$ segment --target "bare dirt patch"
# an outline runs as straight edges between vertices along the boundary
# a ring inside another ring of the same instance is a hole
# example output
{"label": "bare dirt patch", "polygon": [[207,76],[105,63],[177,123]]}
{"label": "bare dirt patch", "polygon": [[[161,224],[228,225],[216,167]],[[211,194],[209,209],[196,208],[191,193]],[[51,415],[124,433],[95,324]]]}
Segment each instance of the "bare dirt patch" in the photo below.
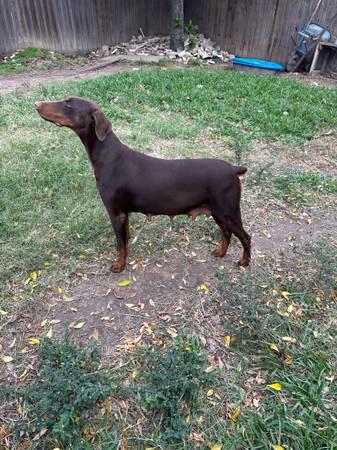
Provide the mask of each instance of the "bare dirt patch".
{"label": "bare dirt patch", "polygon": [[[149,341],[154,343],[163,335],[183,331],[198,335],[206,336],[206,344],[209,354],[214,355],[217,350],[217,339],[223,346],[225,337],[228,332],[224,327],[220,312],[223,305],[215,297],[217,282],[217,272],[226,271],[234,275],[242,270],[235,266],[242,249],[235,240],[226,257],[220,260],[211,256],[212,246],[205,243],[191,244],[188,253],[175,248],[167,249],[160,255],[152,255],[142,263],[130,264],[123,274],[116,275],[109,272],[107,259],[101,261],[92,274],[82,275],[76,280],[72,280],[67,292],[66,302],[56,292],[49,300],[49,311],[40,319],[52,321],[55,333],[59,335],[67,328],[79,340],[97,339],[101,342],[103,353],[108,357],[135,345]],[[314,243],[333,234],[336,223],[329,220],[309,224],[304,221],[293,220],[269,225],[268,230],[255,228],[253,238],[253,259],[250,271],[259,271],[267,259],[284,256],[302,258],[301,250],[306,243]],[[131,284],[126,286],[118,286],[122,280],[131,280]],[[79,324],[84,324],[77,330]]]}
{"label": "bare dirt patch", "polygon": [[155,56],[147,56],[146,58],[136,55],[132,56],[128,55],[123,57],[119,56],[106,58],[102,58],[97,62],[93,64],[73,66],[66,69],[56,69],[45,71],[35,71],[23,74],[13,74],[0,77],[0,93],[7,93],[19,89],[30,90],[43,83],[65,81],[78,80],[94,78],[101,75],[109,75],[115,73],[137,69],[134,63],[145,62],[150,63],[159,61],[163,58]]}

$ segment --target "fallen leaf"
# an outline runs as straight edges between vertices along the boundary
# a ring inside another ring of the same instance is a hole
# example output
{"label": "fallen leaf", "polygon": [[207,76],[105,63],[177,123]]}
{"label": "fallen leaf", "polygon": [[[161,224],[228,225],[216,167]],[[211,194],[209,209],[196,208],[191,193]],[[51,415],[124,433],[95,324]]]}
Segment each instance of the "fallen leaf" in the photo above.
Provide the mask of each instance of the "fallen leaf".
{"label": "fallen leaf", "polygon": [[214,371],[215,369],[216,371],[216,367],[210,366],[206,368],[205,371],[206,373],[210,373]]}
{"label": "fallen leaf", "polygon": [[150,305],[154,307],[155,306],[155,302],[151,299],[150,298],[149,303]]}
{"label": "fallen leaf", "polygon": [[167,328],[166,330],[168,334],[175,338],[175,336],[176,338],[178,334],[176,329],[174,328]]}
{"label": "fallen leaf", "polygon": [[118,282],[118,286],[125,287],[123,286],[128,286],[133,284],[133,280],[127,279],[123,279],[125,280],[122,280]]}
{"label": "fallen leaf", "polygon": [[53,319],[52,321],[51,319],[49,323],[52,324],[57,324],[61,322],[61,321],[57,319]]}
{"label": "fallen leaf", "polygon": [[48,319],[44,319],[41,323],[41,327],[43,327],[48,323]]}
{"label": "fallen leaf", "polygon": [[136,380],[138,376],[138,370],[136,369],[135,368],[132,372],[132,380]]}
{"label": "fallen leaf", "polygon": [[0,315],[3,316],[8,315],[8,312],[1,309],[0,310]]}
{"label": "fallen leaf", "polygon": [[199,336],[201,343],[204,347],[206,346],[206,342],[207,342],[205,337],[203,335],[199,335]]}
{"label": "fallen leaf", "polygon": [[287,365],[289,367],[291,367],[293,364],[293,356],[292,356],[288,354],[285,355],[284,364]]}
{"label": "fallen leaf", "polygon": [[5,363],[9,363],[13,361],[13,358],[10,356],[3,356],[2,358]]}
{"label": "fallen leaf", "polygon": [[32,338],[29,340],[32,345],[40,345],[41,342],[40,339],[36,338]]}
{"label": "fallen leaf", "polygon": [[76,322],[72,322],[69,326],[70,328],[77,329],[81,329],[85,323],[86,322],[80,322],[76,324]]}
{"label": "fallen leaf", "polygon": [[240,415],[241,411],[241,409],[240,404],[234,411],[231,415],[230,418],[233,422],[237,422],[238,419]]}
{"label": "fallen leaf", "polygon": [[27,370],[23,370],[25,371],[21,373],[18,378],[22,381],[26,379],[28,374],[28,370],[26,369]]}
{"label": "fallen leaf", "polygon": [[57,291],[60,295],[63,291],[64,290],[60,287],[59,288],[58,286]]}
{"label": "fallen leaf", "polygon": [[53,335],[53,333],[52,326],[47,333],[46,336],[47,338],[51,339]]}
{"label": "fallen leaf", "polygon": [[282,389],[282,385],[279,383],[273,383],[266,386],[272,389],[277,391],[281,391]]}
{"label": "fallen leaf", "polygon": [[225,343],[227,347],[229,347],[231,342],[231,336],[227,335],[225,338]]}
{"label": "fallen leaf", "polygon": [[36,280],[38,277],[38,276],[37,272],[32,272],[30,276],[31,280],[36,281]]}
{"label": "fallen leaf", "polygon": [[43,428],[38,434],[36,434],[32,440],[32,441],[36,441],[38,440],[49,431],[48,430],[47,428]]}
{"label": "fallen leaf", "polygon": [[262,231],[262,232],[266,237],[270,239],[271,237],[270,233],[265,229],[265,230]]}
{"label": "fallen leaf", "polygon": [[291,293],[286,291],[282,291],[281,294],[286,300],[289,300],[289,296],[291,296]]}
{"label": "fallen leaf", "polygon": [[276,450],[285,450],[284,447],[280,446],[282,445],[274,444],[276,445],[272,445],[273,449]]}
{"label": "fallen leaf", "polygon": [[277,345],[273,343],[269,344],[269,345],[272,350],[274,350],[279,353],[280,351]]}
{"label": "fallen leaf", "polygon": [[69,302],[73,301],[73,298],[69,297],[67,294],[63,294],[62,298],[63,298],[64,301]]}
{"label": "fallen leaf", "polygon": [[206,293],[210,292],[209,291],[208,285],[206,284],[200,284],[202,285],[198,286],[197,290],[199,291],[201,290],[205,292]]}
{"label": "fallen leaf", "polygon": [[207,397],[209,397],[213,396],[214,392],[214,390],[213,389],[209,389],[207,392]]}
{"label": "fallen leaf", "polygon": [[282,340],[286,342],[295,343],[296,343],[296,338],[291,337],[287,336],[283,336],[285,337],[282,337]]}
{"label": "fallen leaf", "polygon": [[16,337],[14,337],[10,345],[9,344],[9,348],[13,348],[16,342]]}
{"label": "fallen leaf", "polygon": [[213,444],[210,449],[213,450],[221,450],[223,446],[222,444]]}

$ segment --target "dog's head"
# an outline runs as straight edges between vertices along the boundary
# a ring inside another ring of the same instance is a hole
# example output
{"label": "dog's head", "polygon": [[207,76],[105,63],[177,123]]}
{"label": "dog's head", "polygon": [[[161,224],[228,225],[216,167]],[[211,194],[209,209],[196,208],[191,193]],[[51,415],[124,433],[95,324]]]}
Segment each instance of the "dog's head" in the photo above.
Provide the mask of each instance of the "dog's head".
{"label": "dog's head", "polygon": [[94,130],[98,140],[103,141],[111,130],[111,122],[106,117],[95,102],[79,97],[71,96],[59,101],[54,101],[36,102],[35,106],[39,114],[46,120],[56,124],[58,126],[62,126],[70,128],[75,131],[78,135],[84,134]]}

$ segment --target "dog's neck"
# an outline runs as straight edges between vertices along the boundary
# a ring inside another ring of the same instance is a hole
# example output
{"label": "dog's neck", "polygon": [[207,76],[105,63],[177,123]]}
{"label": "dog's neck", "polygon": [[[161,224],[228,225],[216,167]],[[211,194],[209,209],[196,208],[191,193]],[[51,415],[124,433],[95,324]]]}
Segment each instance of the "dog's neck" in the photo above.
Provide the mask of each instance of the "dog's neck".
{"label": "dog's neck", "polygon": [[78,135],[87,151],[90,161],[95,168],[95,163],[99,158],[102,149],[107,147],[112,149],[112,151],[116,151],[120,149],[122,145],[121,141],[118,138],[112,131],[108,133],[104,140],[105,141],[100,141],[97,137],[94,129],[87,130],[82,130],[76,131],[77,136]]}

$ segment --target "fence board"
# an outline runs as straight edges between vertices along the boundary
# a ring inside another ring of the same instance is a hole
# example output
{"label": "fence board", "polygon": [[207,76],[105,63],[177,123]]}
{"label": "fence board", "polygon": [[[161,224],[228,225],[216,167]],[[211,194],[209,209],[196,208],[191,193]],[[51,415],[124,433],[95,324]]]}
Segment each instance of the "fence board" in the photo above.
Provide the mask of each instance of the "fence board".
{"label": "fence board", "polygon": [[[0,54],[10,52],[19,47],[41,47],[68,52],[85,51],[127,40],[139,32],[140,26],[146,35],[159,34],[169,34],[169,0],[0,0]],[[318,0],[185,0],[185,17],[199,26],[200,31],[209,36],[224,48],[240,56],[246,56],[272,59],[284,63],[293,46],[291,35],[296,35],[295,28],[303,26],[309,18]],[[315,20],[324,26],[337,10],[336,0],[323,0]],[[337,33],[337,23],[332,29]]]}
{"label": "fence board", "polygon": [[[186,6],[186,18],[199,26],[200,31],[213,39],[223,48],[240,56],[272,59],[285,64],[288,55],[293,48],[292,35],[296,38],[296,27],[301,28],[310,18],[318,0],[185,0]],[[323,0],[314,20],[322,25],[327,25],[332,17],[337,11],[336,0]],[[337,35],[337,21],[330,29]]]}

